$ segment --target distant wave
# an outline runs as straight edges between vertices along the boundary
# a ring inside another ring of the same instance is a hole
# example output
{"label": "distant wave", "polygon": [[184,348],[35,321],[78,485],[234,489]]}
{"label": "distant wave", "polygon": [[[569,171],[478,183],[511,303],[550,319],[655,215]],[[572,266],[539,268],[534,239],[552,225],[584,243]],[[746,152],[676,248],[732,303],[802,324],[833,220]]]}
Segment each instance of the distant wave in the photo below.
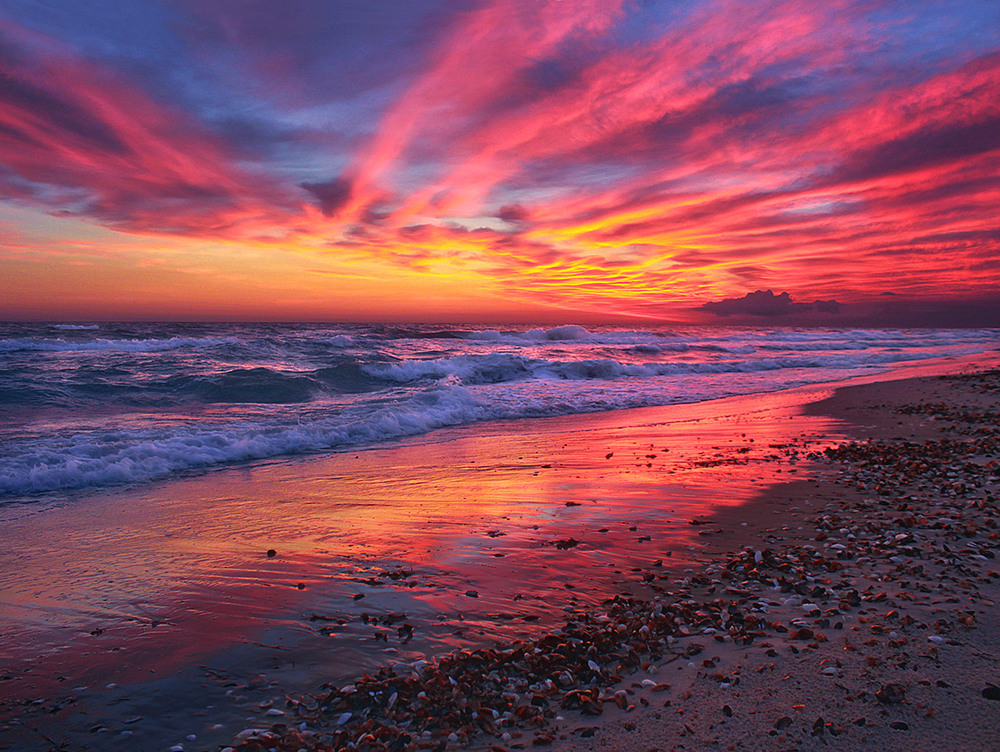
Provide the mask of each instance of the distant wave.
{"label": "distant wave", "polygon": [[328,394],[347,394],[368,392],[385,385],[365,373],[356,362],[346,361],[310,372],[286,372],[264,367],[231,370],[209,375],[170,377],[163,382],[163,389],[191,396],[206,402],[233,403],[283,404],[306,402],[314,398]]}
{"label": "distant wave", "polygon": [[645,331],[593,332],[580,325],[563,325],[546,329],[536,328],[524,332],[512,330],[436,330],[406,329],[394,330],[391,336],[398,338],[451,340],[457,339],[472,342],[518,344],[525,345],[551,343],[555,342],[589,344],[633,344],[658,340],[666,335]]}
{"label": "distant wave", "polygon": [[844,350],[862,350],[894,344],[907,349],[946,346],[965,341],[995,340],[997,333],[987,330],[897,330],[851,330],[847,329],[771,330],[766,338],[757,337],[753,345],[746,344],[747,334],[741,332],[713,335],[710,330],[699,330],[696,334],[689,330],[630,330],[592,331],[580,325],[565,325],[546,329],[536,328],[525,331],[489,329],[481,330],[442,330],[436,331],[400,330],[394,336],[424,339],[453,339],[494,344],[525,345],[560,343],[587,345],[631,345],[659,349],[663,352],[682,352],[689,349],[750,354],[758,349],[779,351]]}
{"label": "distant wave", "polygon": [[576,361],[552,361],[505,354],[463,355],[436,359],[414,360],[397,363],[366,365],[363,371],[379,379],[401,383],[433,380],[464,385],[490,384],[533,379],[562,380],[596,380],[639,379],[668,376],[738,373],[800,369],[838,369],[876,366],[910,360],[940,357],[935,353],[900,353],[869,354],[862,356],[847,354],[705,362],[666,362],[624,363],[609,359],[588,359]]}
{"label": "distant wave", "polygon": [[320,341],[328,346],[340,348],[345,347],[349,347],[355,344],[354,338],[346,335],[336,335],[336,336],[324,338]]}
{"label": "distant wave", "polygon": [[502,332],[494,330],[475,331],[459,335],[466,339],[475,339],[487,341],[500,341],[506,339],[518,339],[539,342],[566,341],[579,341],[592,342],[601,338],[582,326],[576,325],[565,325],[547,329],[532,329],[526,332]]}
{"label": "distant wave", "polygon": [[211,376],[185,377],[169,380],[168,384],[209,402],[270,404],[304,402],[310,400],[320,386],[316,381],[308,376],[288,374],[262,367],[247,369],[237,369]]}
{"label": "distant wave", "polygon": [[96,330],[100,328],[98,324],[90,324],[86,325],[74,324],[51,324],[50,328],[58,330]]}
{"label": "distant wave", "polygon": [[593,332],[582,326],[576,325],[565,325],[546,329],[536,328],[524,332],[514,331],[484,330],[454,333],[463,340],[496,343],[529,344],[537,344],[559,342],[563,343],[598,344],[630,344],[647,343],[661,339],[664,335],[651,332],[637,331]]}
{"label": "distant wave", "polygon": [[152,353],[185,348],[192,348],[224,344],[234,344],[240,341],[235,338],[205,337],[201,338],[174,337],[163,339],[99,339],[76,341],[31,337],[0,339],[0,352],[30,351],[45,352],[112,351],[140,353]]}

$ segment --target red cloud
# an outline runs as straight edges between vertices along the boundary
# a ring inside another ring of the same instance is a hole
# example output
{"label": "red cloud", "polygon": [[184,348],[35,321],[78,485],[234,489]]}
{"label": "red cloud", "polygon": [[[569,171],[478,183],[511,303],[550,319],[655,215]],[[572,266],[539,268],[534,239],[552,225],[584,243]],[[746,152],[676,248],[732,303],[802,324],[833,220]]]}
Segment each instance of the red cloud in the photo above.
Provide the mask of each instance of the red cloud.
{"label": "red cloud", "polygon": [[125,80],[61,51],[54,51],[52,45],[7,24],[2,30],[4,44],[0,45],[0,152],[3,156],[0,190],[5,197],[23,198],[84,215],[113,226],[134,231],[203,234],[229,234],[236,226],[283,219],[292,205],[281,190],[262,188],[249,174],[235,167],[232,153],[193,121],[152,101]]}

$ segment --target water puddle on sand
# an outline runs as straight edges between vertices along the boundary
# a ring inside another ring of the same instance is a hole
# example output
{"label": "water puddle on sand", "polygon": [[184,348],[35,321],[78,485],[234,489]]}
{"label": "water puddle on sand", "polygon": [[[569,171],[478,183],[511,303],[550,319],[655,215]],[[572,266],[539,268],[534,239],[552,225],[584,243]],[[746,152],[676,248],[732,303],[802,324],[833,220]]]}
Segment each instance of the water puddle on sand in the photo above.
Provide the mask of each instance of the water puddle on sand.
{"label": "water puddle on sand", "polygon": [[689,523],[750,499],[768,485],[800,477],[788,445],[825,444],[842,436],[832,419],[799,415],[802,398],[783,393],[694,405],[476,426],[439,432],[429,440],[323,457],[270,462],[68,500],[63,507],[3,523],[6,544],[0,612],[0,654],[5,655],[0,692],[2,722],[20,749],[46,749],[51,741],[84,740],[88,749],[165,749],[194,733],[189,749],[227,743],[240,729],[280,722],[284,691],[311,692],[327,679],[341,685],[363,670],[465,646],[528,637],[561,624],[573,610],[600,610],[603,599],[635,587],[638,568],[675,578],[693,563],[705,526]]}

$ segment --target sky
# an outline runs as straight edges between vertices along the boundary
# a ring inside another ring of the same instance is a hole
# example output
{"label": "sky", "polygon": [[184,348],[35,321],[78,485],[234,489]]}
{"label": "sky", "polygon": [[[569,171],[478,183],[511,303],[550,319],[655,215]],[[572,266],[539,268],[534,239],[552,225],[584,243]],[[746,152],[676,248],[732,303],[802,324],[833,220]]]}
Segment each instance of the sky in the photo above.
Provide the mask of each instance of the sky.
{"label": "sky", "polygon": [[562,321],[656,321],[742,323],[1000,325],[1000,4],[993,0],[823,0],[282,0],[6,0],[0,8],[0,318],[85,320]]}

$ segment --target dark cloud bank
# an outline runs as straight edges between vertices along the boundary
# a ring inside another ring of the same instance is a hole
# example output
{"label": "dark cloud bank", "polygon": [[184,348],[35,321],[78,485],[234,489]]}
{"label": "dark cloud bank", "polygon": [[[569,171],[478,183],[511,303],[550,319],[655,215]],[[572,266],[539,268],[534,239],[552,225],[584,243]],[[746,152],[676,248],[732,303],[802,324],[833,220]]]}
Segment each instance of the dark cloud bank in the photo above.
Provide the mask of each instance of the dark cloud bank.
{"label": "dark cloud bank", "polygon": [[834,300],[822,301],[818,300],[811,303],[794,303],[788,291],[776,296],[771,290],[762,291],[758,290],[739,298],[730,298],[715,302],[707,302],[698,309],[721,317],[736,316],[780,317],[814,312],[835,314],[840,312],[842,305]]}
{"label": "dark cloud bank", "polygon": [[795,302],[788,291],[775,295],[771,289],[752,292],[740,297],[708,302],[694,309],[700,313],[711,314],[716,320],[724,318],[727,324],[810,326],[920,327],[992,328],[1000,327],[1000,298],[959,303],[901,298],[886,293],[880,301],[864,304],[847,305],[834,300],[817,300],[810,302]]}

